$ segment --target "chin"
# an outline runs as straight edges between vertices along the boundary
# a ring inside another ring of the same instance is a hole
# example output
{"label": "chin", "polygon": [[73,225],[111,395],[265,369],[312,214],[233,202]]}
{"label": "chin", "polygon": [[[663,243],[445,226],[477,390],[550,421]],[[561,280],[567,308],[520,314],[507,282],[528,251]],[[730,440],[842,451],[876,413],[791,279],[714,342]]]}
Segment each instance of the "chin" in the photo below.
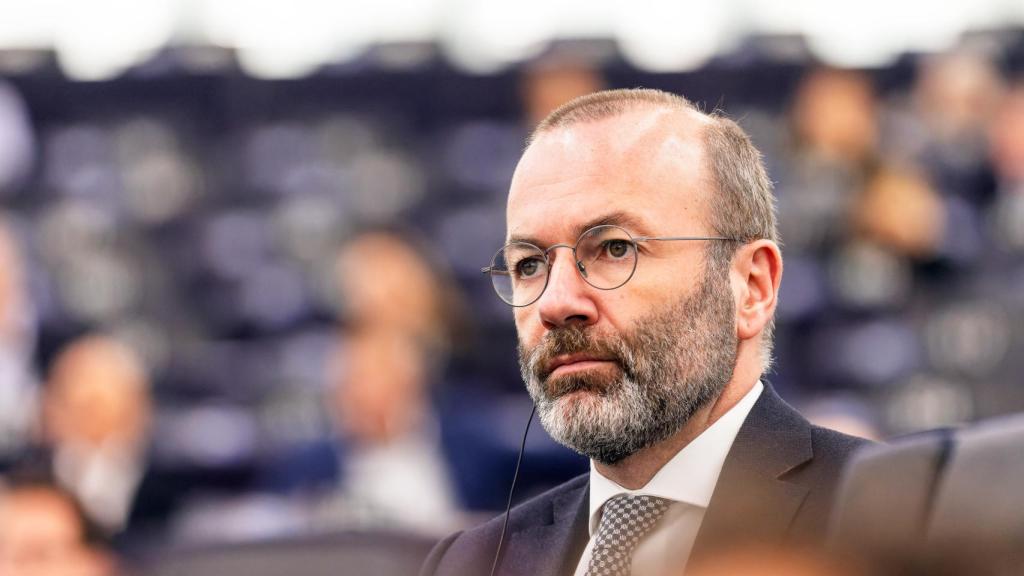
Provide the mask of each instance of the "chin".
{"label": "chin", "polygon": [[574,419],[580,417],[580,411],[586,411],[591,412],[599,410],[606,399],[602,394],[591,390],[582,389],[566,393],[554,400],[556,411],[565,419]]}

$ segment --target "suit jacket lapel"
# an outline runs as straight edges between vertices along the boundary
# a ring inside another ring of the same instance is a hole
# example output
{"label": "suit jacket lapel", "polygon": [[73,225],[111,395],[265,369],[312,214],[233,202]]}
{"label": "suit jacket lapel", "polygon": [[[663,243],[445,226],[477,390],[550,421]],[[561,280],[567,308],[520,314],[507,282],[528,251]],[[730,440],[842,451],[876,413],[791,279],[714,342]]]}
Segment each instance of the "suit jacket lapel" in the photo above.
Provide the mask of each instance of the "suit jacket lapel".
{"label": "suit jacket lapel", "polygon": [[503,576],[539,576],[572,574],[589,538],[588,522],[589,518],[589,482],[579,488],[561,495],[552,501],[551,515],[543,523],[527,527],[511,534],[498,573]]}
{"label": "suit jacket lapel", "polygon": [[810,424],[776,394],[769,384],[765,383],[763,392],[744,422],[729,452],[693,548],[691,558],[704,554],[720,543],[727,543],[738,536],[767,540],[777,540],[783,538],[808,491],[807,487],[787,482],[780,477],[813,457]]}

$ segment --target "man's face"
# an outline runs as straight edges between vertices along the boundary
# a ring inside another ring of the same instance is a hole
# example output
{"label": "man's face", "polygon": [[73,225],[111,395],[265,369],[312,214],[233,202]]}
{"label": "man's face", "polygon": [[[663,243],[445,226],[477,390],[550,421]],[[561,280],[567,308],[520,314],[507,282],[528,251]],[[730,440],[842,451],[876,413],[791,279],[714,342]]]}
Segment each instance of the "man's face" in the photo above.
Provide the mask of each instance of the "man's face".
{"label": "man's face", "polygon": [[[555,439],[600,462],[614,463],[673,434],[700,408],[717,396],[732,376],[736,352],[735,311],[727,264],[705,263],[705,242],[641,242],[636,271],[627,284],[610,292],[589,286],[577,273],[569,249],[553,249],[548,287],[537,302],[515,310],[521,368],[526,385],[538,407],[542,424]],[[628,230],[634,236],[713,236],[706,219],[708,192],[714,186],[706,170],[700,135],[702,119],[696,115],[647,109],[600,121],[579,124],[545,133],[526,151],[513,179],[508,205],[508,238],[529,240],[542,248],[559,243],[574,244],[580,232],[593,224],[611,222]]]}

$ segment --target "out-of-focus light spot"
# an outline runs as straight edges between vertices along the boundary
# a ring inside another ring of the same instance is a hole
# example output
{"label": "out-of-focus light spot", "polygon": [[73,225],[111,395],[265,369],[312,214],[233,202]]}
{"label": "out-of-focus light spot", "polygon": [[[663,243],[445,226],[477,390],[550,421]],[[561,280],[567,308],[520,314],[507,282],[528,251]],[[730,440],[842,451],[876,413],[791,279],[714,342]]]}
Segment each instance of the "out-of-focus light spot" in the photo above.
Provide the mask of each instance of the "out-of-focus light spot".
{"label": "out-of-focus light spot", "polygon": [[116,233],[116,226],[112,214],[90,203],[74,200],[63,200],[46,209],[40,218],[38,230],[38,243],[41,247],[43,256],[58,268],[62,266],[63,262],[73,260],[83,253],[111,243]]}
{"label": "out-of-focus light spot", "polygon": [[318,155],[317,143],[311,131],[298,123],[282,123],[260,127],[253,131],[247,138],[244,145],[244,164],[246,176],[250,185],[261,191],[273,193],[280,193],[284,191],[284,180],[293,169],[315,161]]}
{"label": "out-of-focus light spot", "polygon": [[489,264],[494,254],[503,243],[504,221],[504,207],[483,205],[467,208],[450,213],[441,224],[440,237],[442,248],[452,263],[454,269],[458,274],[474,279],[482,276],[479,272],[480,268]]}
{"label": "out-of-focus light spot", "polygon": [[626,59],[641,69],[657,72],[668,72],[692,70],[703,64],[728,41],[732,31],[728,29],[729,18],[735,6],[730,1],[710,2],[681,2],[674,0],[644,0],[619,4],[620,8],[612,25],[621,50]]}
{"label": "out-of-focus light spot", "polygon": [[114,144],[121,169],[127,208],[138,220],[152,224],[165,222],[185,212],[198,195],[200,179],[197,166],[187,158],[183,156],[174,133],[167,124],[151,119],[136,119],[126,123],[117,130],[114,136]]}
{"label": "out-of-focus light spot", "polygon": [[373,37],[374,24],[373,20],[377,12],[372,3],[343,2],[335,0],[293,0],[289,2],[252,2],[245,0],[224,0],[204,3],[201,19],[204,31],[210,40],[219,45],[236,48],[240,64],[246,72],[257,78],[276,79],[303,77],[311,73],[324,63],[348,59],[362,51]]}
{"label": "out-of-focus light spot", "polygon": [[821,268],[814,260],[798,256],[791,256],[786,258],[786,272],[781,286],[778,307],[779,320],[788,321],[798,320],[812,315],[824,307],[826,299],[825,284]]}
{"label": "out-of-focus light spot", "polygon": [[67,263],[65,268],[58,273],[59,293],[67,309],[75,316],[81,319],[106,323],[116,319],[136,302],[140,294],[139,278],[130,264],[117,254],[106,251],[99,251],[92,253],[82,253],[74,260]]}
{"label": "out-of-focus light spot", "polygon": [[372,24],[372,36],[375,41],[385,43],[427,42],[435,38],[440,21],[446,8],[447,0],[378,0],[370,3],[358,3],[361,9],[367,12],[363,17],[363,21]]}
{"label": "out-of-focus light spot", "polygon": [[281,380],[299,384],[320,393],[331,383],[327,381],[329,363],[334,355],[338,353],[338,334],[330,329],[325,330],[306,331],[287,339],[282,345],[279,367]]}
{"label": "out-of-focus light spot", "polygon": [[446,140],[447,144],[444,153],[445,165],[452,178],[462,186],[487,192],[500,192],[503,197],[522,151],[524,135],[522,130],[515,125],[490,122],[473,122],[458,126]]}
{"label": "out-of-focus light spot", "polygon": [[291,257],[308,264],[319,264],[329,259],[332,251],[347,227],[335,201],[323,196],[301,196],[288,198],[275,212],[273,217],[275,226],[284,248]]}
{"label": "out-of-focus light spot", "polygon": [[972,417],[974,409],[970,390],[960,384],[925,375],[914,376],[906,385],[895,388],[895,393],[886,406],[887,417],[891,429],[898,433],[910,432],[960,424]]}
{"label": "out-of-focus light spot", "polygon": [[174,459],[211,467],[230,465],[250,458],[256,451],[258,444],[258,429],[254,418],[240,407],[214,406],[202,406],[168,418],[161,435],[164,450]]}
{"label": "out-of-focus light spot", "polygon": [[351,163],[352,186],[350,207],[356,215],[367,221],[374,222],[388,221],[419,200],[424,193],[424,177],[411,158],[397,152],[382,152],[363,154]]}
{"label": "out-of-focus light spot", "polygon": [[53,40],[61,67],[69,77],[79,80],[102,80],[114,77],[133,65],[147,59],[171,39],[177,21],[178,3],[174,0],[151,0],[145,3],[132,0],[92,0],[88,2],[64,0],[56,13],[60,22]]}
{"label": "out-of-focus light spot", "polygon": [[252,494],[228,499],[220,498],[196,498],[177,512],[170,532],[173,539],[187,545],[202,545],[253,542],[284,538],[309,532],[310,528],[307,505],[280,496]]}
{"label": "out-of-focus light spot", "polygon": [[995,237],[997,241],[1010,251],[1024,254],[1024,183],[1019,190],[1003,194],[998,198],[990,213],[994,225]]}
{"label": "out-of-focus light spot", "polygon": [[127,167],[124,178],[127,207],[139,220],[152,224],[165,222],[184,213],[197,195],[199,176],[197,167],[177,155],[167,154],[152,155],[137,163]]}
{"label": "out-of-focus light spot", "polygon": [[278,265],[266,264],[249,271],[241,287],[242,292],[240,306],[245,317],[269,328],[276,328],[295,320],[306,308],[306,292],[301,276],[290,268]]}
{"label": "out-of-focus light spot", "polygon": [[934,316],[926,326],[925,338],[928,354],[933,365],[942,370],[961,375],[978,378],[989,376],[1002,364],[1012,341],[1012,330],[1006,319],[1010,316],[993,304],[978,302],[965,302],[951,307]]}
{"label": "out-of-focus light spot", "polygon": [[333,115],[318,123],[317,136],[319,144],[328,160],[337,165],[346,164],[355,158],[360,154],[371,151],[380,146],[379,139],[381,130],[365,119],[351,115]]}
{"label": "out-of-focus light spot", "polygon": [[955,0],[943,3],[940,9],[927,0],[912,0],[894,3],[886,0],[864,0],[857,2],[824,3],[818,2],[804,2],[799,13],[803,16],[801,31],[808,35],[808,42],[813,51],[827,63],[842,67],[868,67],[885,65],[892,62],[899,54],[910,51],[938,51],[947,49],[953,45],[973,15],[979,12],[968,0]]}
{"label": "out-of-focus light spot", "polygon": [[171,355],[171,344],[167,334],[156,321],[136,316],[127,322],[116,325],[111,331],[114,337],[121,341],[131,343],[133,349],[139,351],[150,373],[159,373],[168,365]]}
{"label": "out-of-focus light spot", "polygon": [[47,48],[51,46],[54,26],[54,15],[58,14],[62,3],[61,0],[39,0],[31,2],[22,2],[17,0],[0,3],[0,10],[3,16],[0,20],[0,49],[11,48]]}
{"label": "out-of-focus light spot", "polygon": [[906,300],[912,287],[911,271],[907,262],[873,245],[864,243],[855,243],[844,248],[830,264],[830,275],[834,291],[844,303],[854,308],[873,309],[894,306]]}
{"label": "out-of-focus light spot", "polygon": [[920,345],[915,334],[907,325],[894,321],[875,321],[848,330],[836,351],[837,357],[836,361],[842,365],[846,372],[865,384],[876,385],[893,383],[896,379],[904,375],[918,364]]}
{"label": "out-of-focus light spot", "polygon": [[240,210],[218,216],[208,223],[204,232],[202,244],[202,256],[207,265],[216,273],[228,279],[241,279],[248,271],[253,269],[264,260],[269,252],[270,241],[267,223],[260,214]]}
{"label": "out-of-focus light spot", "polygon": [[44,166],[46,183],[60,194],[90,199],[110,204],[115,202],[122,187],[116,168],[109,134],[99,127],[90,125],[73,125],[58,130],[48,136],[45,142],[45,157]]}
{"label": "out-of-focus light spot", "polygon": [[561,4],[540,0],[492,0],[488,2],[478,2],[474,0],[455,0],[445,14],[446,20],[442,25],[442,41],[446,52],[454,64],[471,73],[486,74],[497,72],[511,64],[540,54],[554,35],[554,28],[560,17],[558,10]]}

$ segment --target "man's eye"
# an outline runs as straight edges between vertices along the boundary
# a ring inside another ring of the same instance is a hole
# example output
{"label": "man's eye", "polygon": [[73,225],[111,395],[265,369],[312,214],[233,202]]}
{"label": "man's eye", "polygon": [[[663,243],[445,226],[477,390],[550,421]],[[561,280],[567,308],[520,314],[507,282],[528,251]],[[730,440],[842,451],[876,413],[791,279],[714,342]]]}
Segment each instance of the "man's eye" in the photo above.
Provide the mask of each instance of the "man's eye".
{"label": "man's eye", "polygon": [[542,263],[535,258],[528,258],[518,262],[515,267],[516,277],[525,278],[531,277],[539,273]]}
{"label": "man's eye", "polygon": [[611,258],[620,259],[628,256],[632,247],[629,241],[623,240],[610,240],[605,242],[604,252]]}

